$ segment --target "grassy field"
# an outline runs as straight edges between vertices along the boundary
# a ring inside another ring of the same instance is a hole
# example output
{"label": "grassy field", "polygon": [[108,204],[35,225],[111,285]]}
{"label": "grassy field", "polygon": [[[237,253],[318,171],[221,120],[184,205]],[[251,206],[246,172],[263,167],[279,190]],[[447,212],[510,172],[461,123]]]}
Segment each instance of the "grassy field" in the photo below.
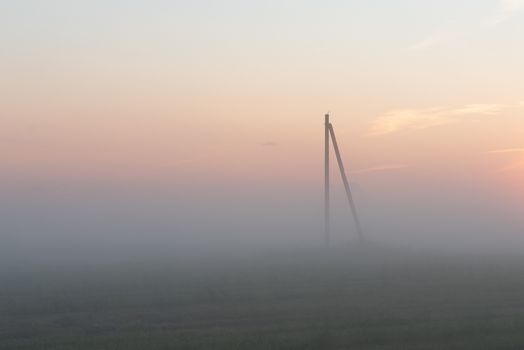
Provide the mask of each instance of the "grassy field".
{"label": "grassy field", "polygon": [[524,260],[473,256],[464,258],[416,254],[403,254],[379,249],[355,248],[329,251],[263,255],[256,257],[207,260],[196,263],[168,261],[68,267],[50,267],[10,269],[1,273],[0,296],[0,349],[378,349],[524,349]]}

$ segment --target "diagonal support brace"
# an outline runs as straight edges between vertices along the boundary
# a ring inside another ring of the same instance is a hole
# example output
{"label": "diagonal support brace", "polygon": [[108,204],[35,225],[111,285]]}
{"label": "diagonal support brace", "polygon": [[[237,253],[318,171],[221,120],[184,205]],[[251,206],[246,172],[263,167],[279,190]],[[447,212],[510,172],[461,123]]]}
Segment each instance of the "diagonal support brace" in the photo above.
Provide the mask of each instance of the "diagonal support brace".
{"label": "diagonal support brace", "polygon": [[358,237],[359,240],[363,241],[364,237],[362,229],[355,204],[353,198],[349,182],[347,178],[342,160],[336,139],[333,127],[331,123],[329,123],[328,126],[329,131],[333,144],[339,168],[345,189],[347,198],[349,203],[354,220]]}

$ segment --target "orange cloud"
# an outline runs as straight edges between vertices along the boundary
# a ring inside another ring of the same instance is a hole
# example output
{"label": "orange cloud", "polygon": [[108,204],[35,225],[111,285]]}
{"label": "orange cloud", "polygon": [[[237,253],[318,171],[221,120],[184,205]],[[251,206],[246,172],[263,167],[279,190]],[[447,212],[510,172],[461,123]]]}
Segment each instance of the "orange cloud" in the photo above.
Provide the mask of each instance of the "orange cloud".
{"label": "orange cloud", "polygon": [[425,129],[440,125],[458,122],[467,117],[471,117],[480,115],[487,116],[497,115],[506,106],[498,104],[471,104],[453,108],[436,107],[424,109],[405,109],[391,110],[380,116],[373,122],[366,136],[380,136],[404,130],[416,130]]}
{"label": "orange cloud", "polygon": [[401,169],[406,168],[409,166],[405,164],[383,164],[385,165],[381,165],[368,168],[351,171],[350,172],[350,173],[355,174],[367,173],[374,172],[384,171]]}
{"label": "orange cloud", "polygon": [[505,149],[501,149],[489,151],[488,154],[495,154],[514,153],[524,153],[524,148],[509,148]]}

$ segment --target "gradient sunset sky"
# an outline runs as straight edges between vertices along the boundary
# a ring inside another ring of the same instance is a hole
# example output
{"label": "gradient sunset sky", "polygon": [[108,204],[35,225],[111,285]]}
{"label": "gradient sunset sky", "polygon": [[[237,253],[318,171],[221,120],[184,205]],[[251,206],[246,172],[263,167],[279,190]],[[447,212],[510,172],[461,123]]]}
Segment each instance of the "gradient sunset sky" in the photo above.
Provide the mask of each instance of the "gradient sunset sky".
{"label": "gradient sunset sky", "polygon": [[316,188],[320,194],[322,183],[323,114],[330,111],[348,171],[356,185],[376,200],[414,191],[450,193],[461,198],[494,196],[517,212],[524,207],[524,0],[279,1],[89,1],[0,1],[0,181],[4,189],[68,185],[80,188],[128,186],[134,188],[174,188],[189,196],[188,191],[232,190],[279,188]]}

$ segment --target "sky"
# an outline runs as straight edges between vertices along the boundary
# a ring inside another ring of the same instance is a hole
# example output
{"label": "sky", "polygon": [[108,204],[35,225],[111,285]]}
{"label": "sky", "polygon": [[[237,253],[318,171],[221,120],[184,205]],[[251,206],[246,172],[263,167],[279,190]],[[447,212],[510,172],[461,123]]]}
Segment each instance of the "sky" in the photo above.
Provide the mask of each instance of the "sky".
{"label": "sky", "polygon": [[[330,112],[351,181],[369,226],[396,227],[397,232],[414,217],[422,222],[404,230],[425,238],[445,232],[495,226],[497,233],[522,231],[520,215],[524,209],[524,45],[524,0],[430,1],[407,0],[340,1],[118,1],[0,1],[0,184],[3,212],[0,233],[9,244],[22,245],[40,235],[42,242],[55,242],[57,232],[76,237],[89,235],[102,241],[112,230],[140,236],[153,226],[163,235],[189,236],[212,230],[252,237],[262,233],[244,231],[305,231],[321,222],[323,115]],[[347,214],[338,178],[333,189],[342,218]],[[431,232],[420,229],[434,221]]]}

